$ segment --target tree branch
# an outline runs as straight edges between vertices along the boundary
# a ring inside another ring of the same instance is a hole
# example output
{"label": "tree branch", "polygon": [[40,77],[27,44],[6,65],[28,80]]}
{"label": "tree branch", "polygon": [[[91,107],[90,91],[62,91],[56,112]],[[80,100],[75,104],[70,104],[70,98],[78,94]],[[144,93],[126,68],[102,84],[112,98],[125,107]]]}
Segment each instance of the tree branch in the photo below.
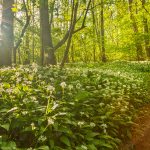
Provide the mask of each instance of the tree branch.
{"label": "tree branch", "polygon": [[91,0],[89,0],[85,14],[83,20],[82,24],[80,28],[75,30],[74,33],[79,32],[81,30],[86,27],[85,24],[86,19],[88,11],[89,11],[90,3],[91,5]]}
{"label": "tree branch", "polygon": [[50,23],[49,21],[50,27],[50,40],[52,43],[52,45],[49,46],[53,47],[53,43],[52,36],[52,28],[53,18],[53,14],[55,2],[55,0],[54,0],[50,7],[51,8],[50,11],[51,16],[50,17]]}
{"label": "tree branch", "polygon": [[68,56],[70,46],[73,34],[73,33],[76,23],[77,19],[76,21],[77,16],[78,4],[78,3],[77,1],[74,7],[74,3],[73,6],[73,7],[71,19],[71,23],[69,35],[67,43],[66,49],[64,53],[64,57],[63,58],[60,66],[61,66],[62,69]]}
{"label": "tree branch", "polygon": [[145,7],[145,5],[143,5],[143,2],[144,1],[140,0],[144,9],[147,13],[148,14],[150,15],[150,13]]}
{"label": "tree branch", "polygon": [[[71,23],[70,26],[69,30],[66,32],[66,33],[64,37],[63,36],[62,40],[57,43],[55,47],[54,45],[54,51],[55,51],[64,44],[67,40],[68,39],[71,27]],[[86,27],[85,24],[86,19],[88,11],[90,6],[91,0],[89,0],[86,10],[83,20],[82,24],[80,28],[75,30],[74,32],[73,30],[73,34],[81,30]],[[77,21],[77,19],[75,23],[76,25]]]}
{"label": "tree branch", "polygon": [[14,51],[16,51],[20,45],[22,41],[22,37],[23,38],[28,26],[30,22],[30,18],[31,18],[29,14],[28,15],[28,10],[26,5],[25,0],[23,0],[23,3],[25,7],[26,18],[26,22],[23,28],[18,41],[17,42],[14,48]]}

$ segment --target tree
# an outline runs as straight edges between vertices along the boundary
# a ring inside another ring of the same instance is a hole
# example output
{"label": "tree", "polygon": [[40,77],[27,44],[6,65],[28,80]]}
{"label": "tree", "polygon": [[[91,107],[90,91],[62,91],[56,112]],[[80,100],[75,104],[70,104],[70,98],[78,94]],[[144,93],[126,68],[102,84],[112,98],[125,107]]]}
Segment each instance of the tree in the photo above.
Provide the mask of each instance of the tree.
{"label": "tree", "polygon": [[[150,61],[150,44],[149,35],[148,37],[149,31],[148,20],[145,14],[143,14],[143,19],[144,33],[145,47],[146,53],[147,55],[147,57]],[[142,5],[144,11],[145,7],[146,1],[144,0],[142,0]]]}
{"label": "tree", "polygon": [[[85,23],[87,14],[90,6],[91,0],[88,1],[88,4],[85,10],[85,13],[81,13],[84,14],[77,19],[71,20],[70,19],[70,23],[69,28],[64,35],[61,40],[58,41],[55,45],[53,44],[52,33],[52,25],[54,25],[53,20],[54,11],[55,1],[51,2],[51,8],[50,12],[51,16],[50,19],[50,23],[49,20],[49,13],[48,4],[48,0],[40,0],[40,15],[41,33],[41,56],[42,60],[41,61],[43,66],[44,62],[44,57],[45,51],[48,55],[47,58],[46,63],[49,64],[55,65],[57,63],[55,53],[57,49],[64,45],[67,40],[69,41],[67,45],[65,56],[64,56],[63,60],[64,62],[68,54],[68,50],[69,50],[72,37],[72,34],[74,34],[80,31],[85,28]],[[83,15],[83,20],[80,27],[75,30],[75,26],[79,20],[80,20]],[[72,11],[71,16],[78,16],[77,15],[77,8],[79,7],[76,7],[76,11]],[[73,0],[71,4],[74,5],[75,1],[76,0]],[[75,2],[78,3],[79,3],[79,1]],[[75,12],[76,14],[72,14]],[[68,3],[70,3],[69,1]],[[73,17],[75,18],[77,17]]]}
{"label": "tree", "polygon": [[105,1],[101,0],[101,56],[102,62],[106,62],[105,48],[105,35],[104,22],[104,2]]}
{"label": "tree", "polygon": [[20,35],[19,36],[19,37],[13,49],[14,61],[15,65],[16,64],[16,60],[17,50],[20,46],[22,42],[23,38],[30,23],[30,21],[31,15],[30,17],[28,10],[29,12],[28,8],[27,3],[28,5],[28,0],[27,1],[23,0],[23,7],[25,12],[26,20],[25,26],[22,21],[17,18],[14,18],[17,20],[21,23],[23,27]]}
{"label": "tree", "polygon": [[140,61],[138,60],[143,60],[143,51],[142,46],[139,40],[137,35],[138,35],[139,32],[135,17],[134,18],[133,7],[133,0],[128,0],[129,4],[130,20],[131,18],[133,30],[135,35],[135,43],[137,55],[137,60]]}
{"label": "tree", "polygon": [[[47,60],[46,60],[48,64],[54,64],[52,65],[56,64],[56,58],[54,52],[52,41],[50,26],[49,19],[48,1],[49,0],[40,0],[40,17],[41,39],[41,64],[44,65],[44,55],[46,51],[48,54]],[[53,14],[53,11],[52,12]]]}
{"label": "tree", "polygon": [[68,56],[69,50],[71,43],[71,41],[75,27],[77,17],[78,5],[79,5],[78,0],[74,5],[74,1],[73,4],[72,12],[71,23],[69,33],[69,35],[67,43],[66,49],[64,53],[64,56],[61,63],[61,67],[63,67],[65,63],[65,61],[66,61]]}
{"label": "tree", "polygon": [[12,52],[14,44],[14,35],[13,31],[14,15],[12,9],[14,2],[14,0],[4,0],[2,5],[3,9],[2,14],[2,18],[1,29],[2,35],[0,36],[2,36],[0,48],[0,66],[10,66],[12,63]]}

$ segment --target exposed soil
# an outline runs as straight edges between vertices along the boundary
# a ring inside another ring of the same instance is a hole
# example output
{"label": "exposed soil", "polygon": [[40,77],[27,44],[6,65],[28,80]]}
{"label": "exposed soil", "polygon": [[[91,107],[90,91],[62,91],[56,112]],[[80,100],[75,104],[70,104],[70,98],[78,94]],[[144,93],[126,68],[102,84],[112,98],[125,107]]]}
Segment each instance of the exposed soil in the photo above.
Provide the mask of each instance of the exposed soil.
{"label": "exposed soil", "polygon": [[150,150],[150,105],[146,105],[148,106],[143,107],[140,111],[138,118],[135,120],[135,124],[132,128],[132,142],[135,147],[135,150]]}
{"label": "exposed soil", "polygon": [[121,150],[150,150],[150,105],[147,105],[145,106],[141,109],[137,118],[134,122],[135,122],[135,123],[132,128],[132,137],[131,141],[127,144],[123,146],[122,146]]}

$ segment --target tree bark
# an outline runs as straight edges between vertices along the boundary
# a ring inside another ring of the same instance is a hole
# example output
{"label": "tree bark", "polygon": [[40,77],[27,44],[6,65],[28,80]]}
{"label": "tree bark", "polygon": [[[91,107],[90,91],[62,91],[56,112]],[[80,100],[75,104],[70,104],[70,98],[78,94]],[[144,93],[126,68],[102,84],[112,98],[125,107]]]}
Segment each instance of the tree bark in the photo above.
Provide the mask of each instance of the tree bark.
{"label": "tree bark", "polygon": [[32,60],[34,63],[35,59],[35,31],[34,33],[35,27],[35,12],[34,5],[35,5],[33,1],[32,6],[32,14],[33,12],[32,20],[32,24],[33,28],[32,33]]}
{"label": "tree bark", "polygon": [[65,62],[67,59],[68,55],[71,42],[71,41],[75,27],[77,15],[78,6],[78,2],[76,2],[75,6],[73,5],[72,17],[71,22],[70,30],[68,39],[66,49],[64,53],[64,56],[61,63],[61,68],[64,66]]}
{"label": "tree bark", "polygon": [[136,38],[135,39],[135,44],[136,48],[137,58],[138,61],[143,60],[144,56],[143,58],[143,52],[142,45],[140,43],[139,39],[137,37],[138,33],[139,33],[137,24],[134,16],[132,8],[133,2],[133,0],[128,0],[129,6],[130,18],[132,22],[133,30]]}
{"label": "tree bark", "polygon": [[30,15],[29,15],[27,6],[25,0],[23,0],[23,4],[25,9],[26,17],[26,22],[23,28],[19,38],[14,47],[13,51],[14,59],[14,63],[16,63],[16,56],[17,50],[22,42],[22,40],[30,23]]}
{"label": "tree bark", "polygon": [[[40,30],[41,36],[41,64],[44,65],[44,63],[49,64],[55,65],[56,63],[56,59],[53,46],[52,40],[50,34],[51,36],[50,29],[49,17],[48,6],[48,0],[40,0],[40,26],[41,32]],[[44,54],[47,53],[48,55],[46,59],[44,61]]]}
{"label": "tree bark", "polygon": [[106,58],[105,49],[105,35],[104,22],[104,2],[105,1],[101,0],[101,56],[102,62],[106,62]]}
{"label": "tree bark", "polygon": [[[92,6],[91,10],[92,12],[93,26],[93,31],[95,32],[96,38],[96,44],[98,45],[98,49],[100,53],[101,51],[101,36],[100,32],[101,28],[100,30],[101,27],[99,19],[100,20],[99,16],[101,15],[98,15],[96,10],[92,10],[98,5],[95,6],[95,2],[96,1],[92,0]],[[95,57],[94,59],[96,60],[96,59],[96,53],[94,57]],[[102,6],[100,5],[99,9],[102,9],[100,7]],[[95,38],[94,40],[94,45],[95,43]],[[101,56],[101,53],[98,55]]]}
{"label": "tree bark", "polygon": [[[68,31],[65,36],[66,36],[66,40],[67,39],[68,39],[67,44],[64,54],[64,57],[63,58],[60,66],[62,67],[60,68],[64,67],[64,65],[69,53],[69,49],[70,47],[73,34],[74,34],[80,31],[84,28],[85,28],[85,25],[86,19],[89,9],[91,2],[91,0],[88,1],[90,2],[88,2],[84,16],[81,27],[75,30],[75,26],[78,20],[77,21],[77,17],[78,5],[79,1],[73,1],[74,4],[75,2],[74,10],[73,8],[70,27]],[[67,33],[68,34],[68,38],[67,37]]]}
{"label": "tree bark", "polygon": [[[148,36],[149,32],[148,21],[147,17],[143,14],[143,21],[144,33],[145,47],[146,52],[148,60],[150,60],[150,40]],[[145,0],[142,0],[142,4],[143,10],[145,7],[145,2],[146,4]]]}
{"label": "tree bark", "polygon": [[96,62],[96,47],[95,43],[96,35],[96,27],[95,14],[93,9],[92,11],[92,7],[96,4],[94,4],[94,0],[92,2],[91,11],[92,15],[93,29],[93,34],[92,32],[93,38],[93,61]]}
{"label": "tree bark", "polygon": [[12,52],[14,44],[14,40],[13,25],[14,15],[11,8],[12,8],[13,3],[14,5],[14,0],[4,0],[3,3],[2,8],[3,6],[2,16],[1,31],[2,31],[1,36],[2,36],[0,48],[0,66],[10,66],[12,63]]}

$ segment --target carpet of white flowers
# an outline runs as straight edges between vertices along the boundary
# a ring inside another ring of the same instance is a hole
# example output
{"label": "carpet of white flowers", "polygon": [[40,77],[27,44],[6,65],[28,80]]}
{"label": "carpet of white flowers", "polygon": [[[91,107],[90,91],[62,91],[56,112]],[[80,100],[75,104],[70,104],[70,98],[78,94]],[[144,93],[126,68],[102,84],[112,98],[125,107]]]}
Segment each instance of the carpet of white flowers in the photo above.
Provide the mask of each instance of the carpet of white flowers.
{"label": "carpet of white flowers", "polygon": [[41,67],[35,64],[29,66],[9,67],[0,69],[0,149],[5,150],[9,150],[26,149],[30,150],[34,149],[45,150],[116,150],[122,141],[130,138],[130,128],[135,114],[139,107],[150,102],[150,92],[148,88],[150,81],[150,63],[145,63],[139,64],[127,62],[116,62],[105,65],[101,64],[81,65],[71,65],[61,70],[58,66]]}

